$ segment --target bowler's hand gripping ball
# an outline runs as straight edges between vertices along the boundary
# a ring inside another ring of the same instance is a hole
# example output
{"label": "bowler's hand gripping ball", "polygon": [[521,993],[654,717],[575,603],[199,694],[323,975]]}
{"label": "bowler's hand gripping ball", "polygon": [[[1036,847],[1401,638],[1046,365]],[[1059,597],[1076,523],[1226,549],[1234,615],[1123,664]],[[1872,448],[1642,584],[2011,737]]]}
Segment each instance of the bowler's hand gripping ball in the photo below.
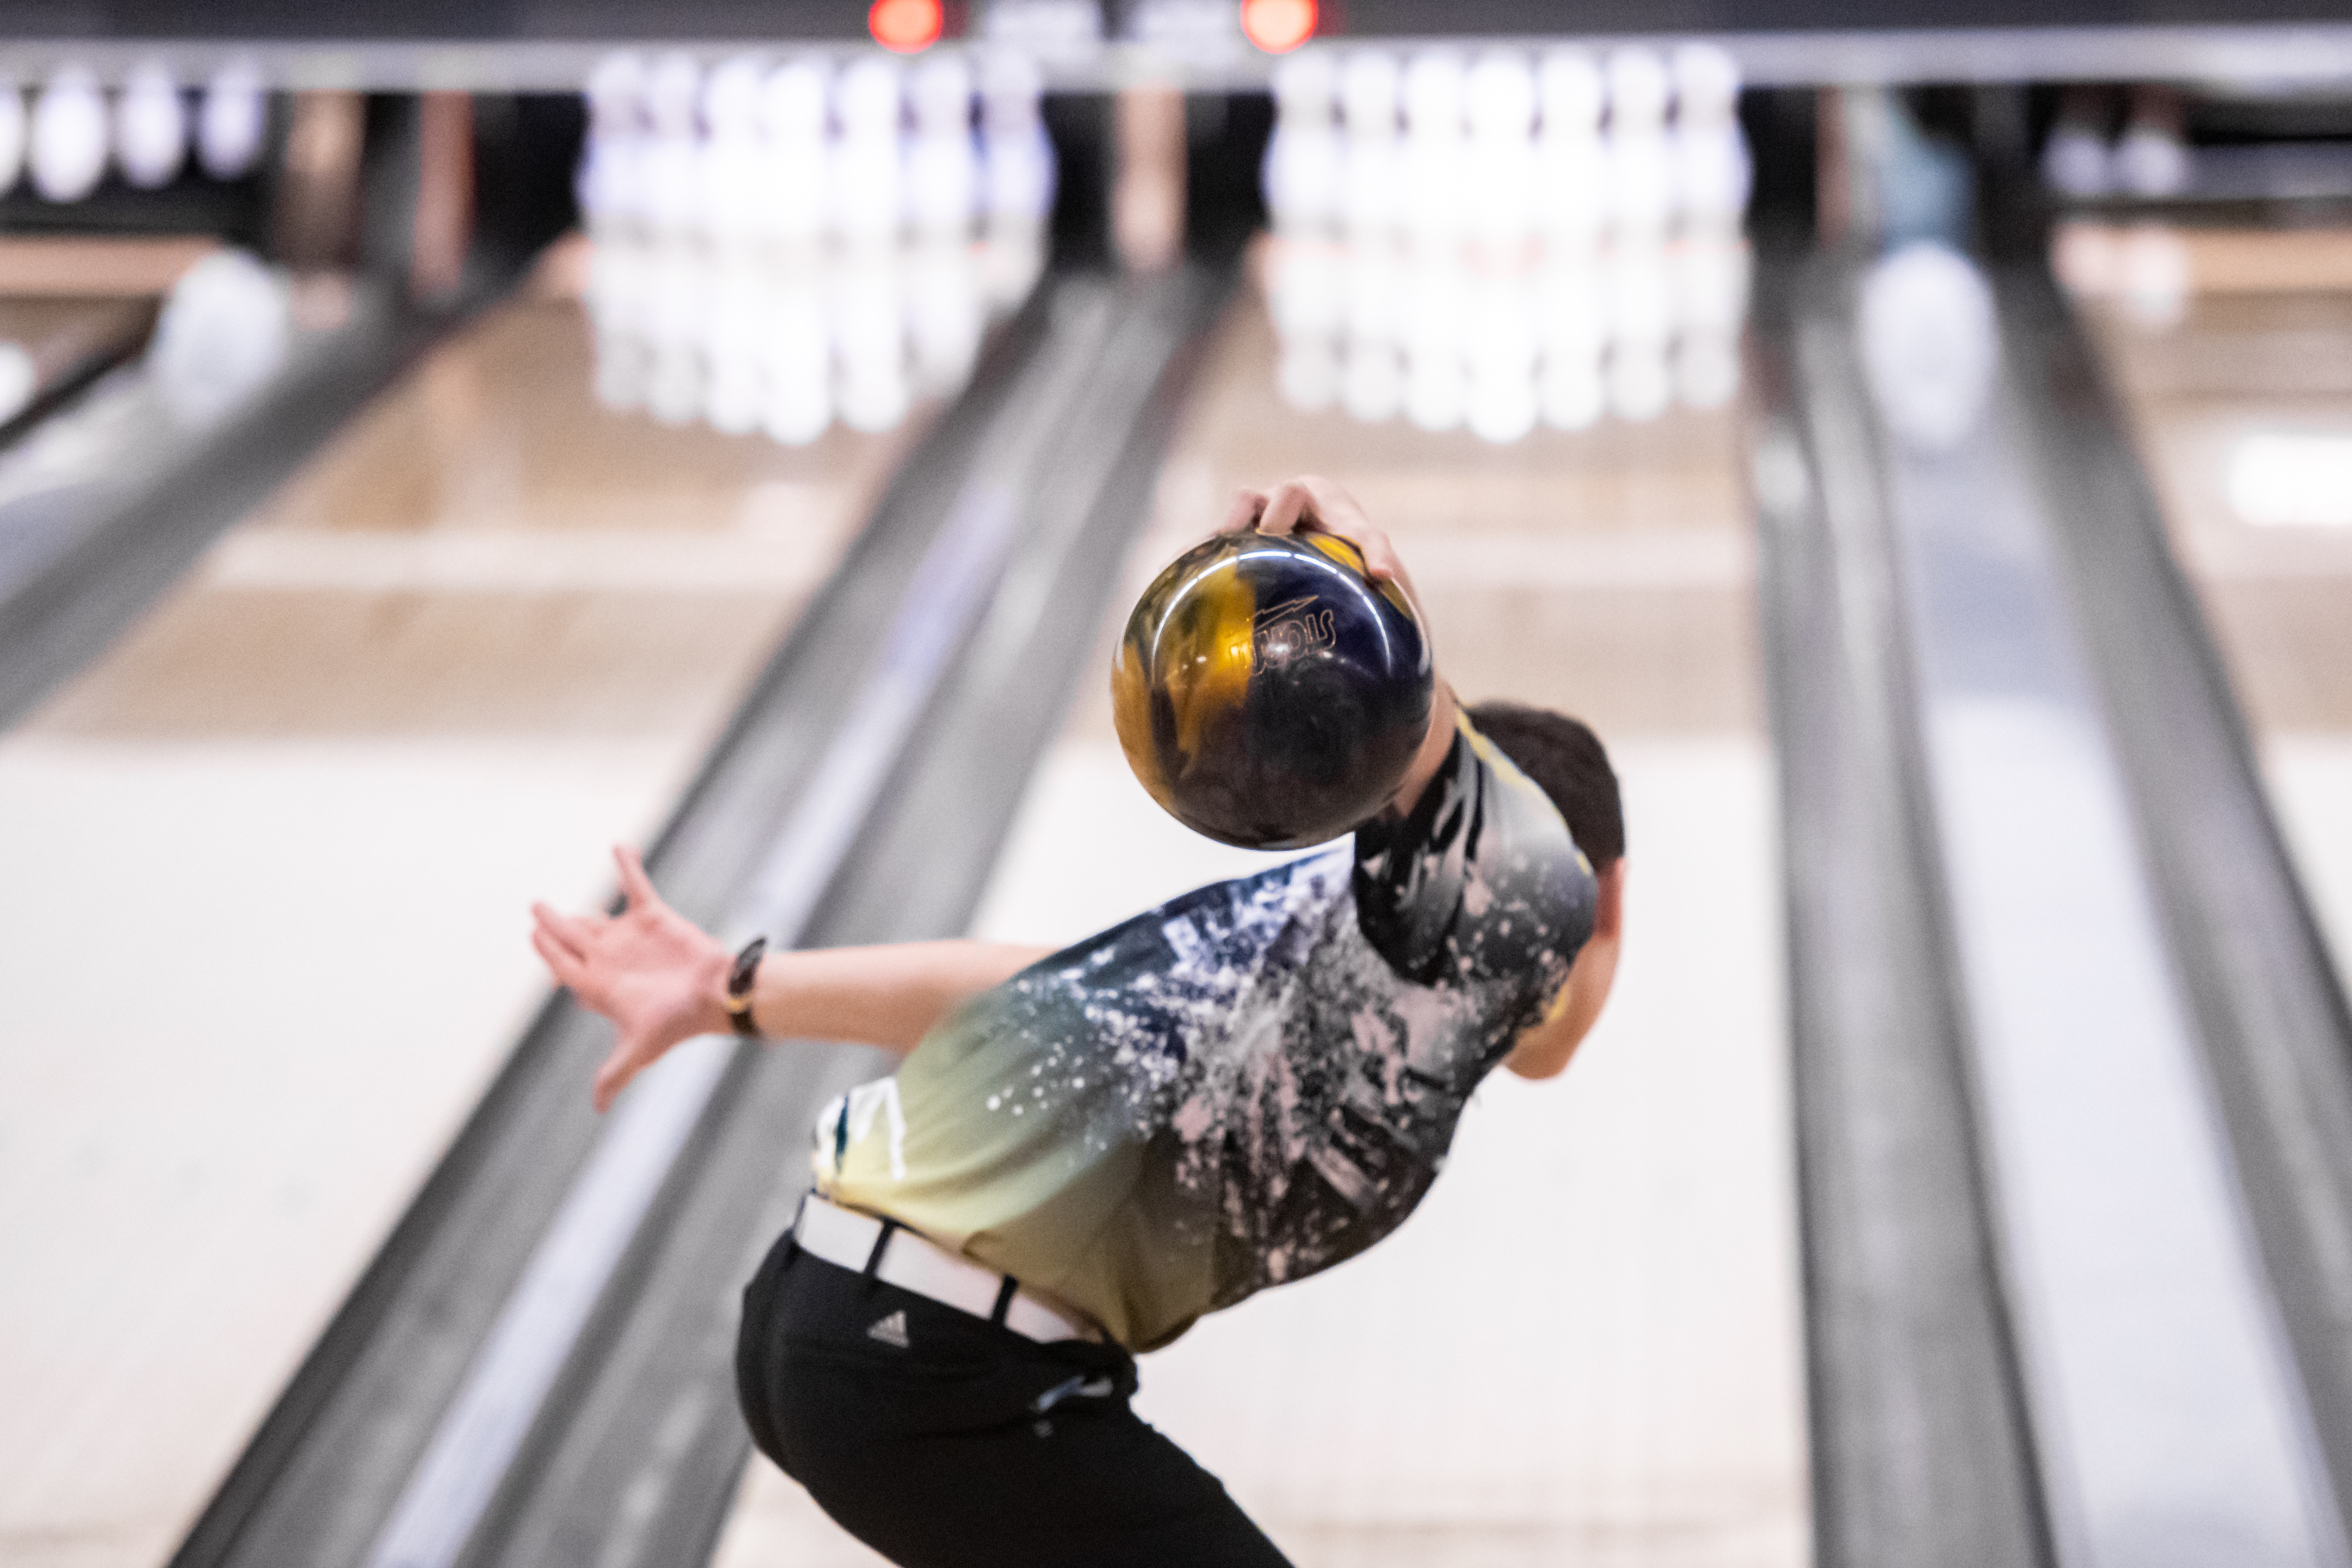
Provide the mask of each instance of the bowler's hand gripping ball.
{"label": "bowler's hand gripping ball", "polygon": [[1354,547],[1329,533],[1276,536],[1242,532],[1217,536],[1180,556],[1143,593],[1129,619],[1111,671],[1115,719],[1125,754],[1148,791],[1176,818],[1207,836],[1246,849],[1290,849],[1325,841],[1354,829],[1387,805],[1426,734],[1433,701],[1433,664],[1428,643],[1410,601],[1394,584],[1371,582]]}

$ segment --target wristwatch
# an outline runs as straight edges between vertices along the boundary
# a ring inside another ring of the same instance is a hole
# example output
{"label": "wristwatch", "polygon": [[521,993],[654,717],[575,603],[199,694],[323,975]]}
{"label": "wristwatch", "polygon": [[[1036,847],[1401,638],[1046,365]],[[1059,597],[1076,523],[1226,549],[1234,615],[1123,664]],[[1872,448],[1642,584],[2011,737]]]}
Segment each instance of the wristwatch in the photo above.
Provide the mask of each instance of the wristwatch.
{"label": "wristwatch", "polygon": [[755,936],[736,955],[725,988],[724,1005],[732,1030],[743,1039],[761,1038],[752,1016],[753,987],[757,972],[767,945],[767,937]]}

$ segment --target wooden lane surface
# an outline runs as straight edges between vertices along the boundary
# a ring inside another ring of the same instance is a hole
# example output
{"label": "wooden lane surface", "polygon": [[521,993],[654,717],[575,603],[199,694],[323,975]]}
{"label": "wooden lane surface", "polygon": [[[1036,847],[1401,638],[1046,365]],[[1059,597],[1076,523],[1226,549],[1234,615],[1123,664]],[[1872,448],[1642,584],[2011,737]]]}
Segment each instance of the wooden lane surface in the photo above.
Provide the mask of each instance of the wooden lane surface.
{"label": "wooden lane surface", "polygon": [[[1222,327],[1163,474],[1154,528],[1130,559],[1115,622],[1156,570],[1219,517],[1233,488],[1318,470],[1347,483],[1395,539],[1426,600],[1442,667],[1466,697],[1511,696],[1587,715],[1610,741],[1626,789],[1632,848],[1631,932],[1618,996],[1577,1064],[1561,1081],[1530,1086],[1498,1075],[1473,1103],[1444,1177],[1410,1224],[1362,1260],[1214,1317],[1145,1364],[1141,1409],[1213,1469],[1304,1568],[1505,1568],[1570,1561],[1639,1568],[1796,1568],[1809,1554],[1792,1179],[1786,1101],[1779,879],[1753,607],[1754,554],[1731,414],[1685,415],[1501,446],[1286,410],[1274,393],[1274,340],[1260,300],[1244,296]],[[976,926],[1007,939],[1066,941],[1185,888],[1264,862],[1188,834],[1141,794],[1112,739],[1107,682],[1112,623],[1059,743],[1041,764]],[[754,1461],[719,1557],[723,1568],[878,1563],[765,1461]]]}
{"label": "wooden lane surface", "polygon": [[542,993],[523,905],[534,895],[584,906],[610,885],[604,845],[652,832],[750,678],[835,562],[909,437],[833,434],[800,451],[606,413],[592,402],[588,332],[574,305],[542,300],[508,308],[446,346],[370,408],[217,549],[110,654],[0,742],[0,882],[11,890],[0,954],[0,1562],[45,1567],[144,1568],[166,1556],[454,1130]]}

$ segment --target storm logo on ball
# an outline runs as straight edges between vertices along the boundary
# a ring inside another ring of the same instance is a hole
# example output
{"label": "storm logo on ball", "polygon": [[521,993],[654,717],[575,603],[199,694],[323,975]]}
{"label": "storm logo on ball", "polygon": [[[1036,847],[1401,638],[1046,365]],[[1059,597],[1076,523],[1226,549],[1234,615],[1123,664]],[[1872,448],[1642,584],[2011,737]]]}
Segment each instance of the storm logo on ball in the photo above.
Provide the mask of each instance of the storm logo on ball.
{"label": "storm logo on ball", "polygon": [[1257,657],[1270,663],[1280,663],[1309,650],[1331,646],[1335,641],[1333,611],[1316,608],[1319,601],[1310,596],[1292,600],[1260,612],[1255,630],[1255,650]]}

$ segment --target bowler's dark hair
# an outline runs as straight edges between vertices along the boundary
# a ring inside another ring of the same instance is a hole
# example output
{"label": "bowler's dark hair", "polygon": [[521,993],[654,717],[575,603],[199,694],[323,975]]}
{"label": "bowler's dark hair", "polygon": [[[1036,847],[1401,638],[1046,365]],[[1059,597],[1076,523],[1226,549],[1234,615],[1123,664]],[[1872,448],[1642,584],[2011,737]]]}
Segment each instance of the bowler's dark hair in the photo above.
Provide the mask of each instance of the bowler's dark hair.
{"label": "bowler's dark hair", "polygon": [[1601,742],[1589,727],[1578,720],[1547,710],[1498,700],[1472,706],[1467,710],[1471,723],[1549,797],[1560,812],[1575,840],[1596,871],[1604,871],[1623,855],[1625,838],[1619,783]]}

